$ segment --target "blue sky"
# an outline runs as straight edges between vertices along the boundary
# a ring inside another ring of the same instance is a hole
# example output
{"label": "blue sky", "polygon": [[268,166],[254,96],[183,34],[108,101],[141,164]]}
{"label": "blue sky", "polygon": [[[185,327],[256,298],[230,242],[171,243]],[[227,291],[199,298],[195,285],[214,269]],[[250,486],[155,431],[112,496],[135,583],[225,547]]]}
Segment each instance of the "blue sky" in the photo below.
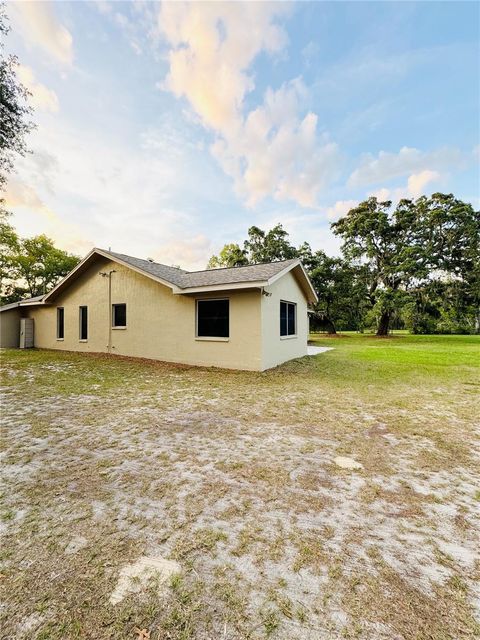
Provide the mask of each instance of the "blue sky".
{"label": "blue sky", "polygon": [[265,228],[281,221],[296,244],[308,240],[313,247],[336,253],[340,244],[330,231],[330,223],[368,195],[394,200],[440,191],[452,192],[479,207],[479,4],[474,2],[400,2],[230,3],[24,2],[7,4],[12,27],[6,49],[19,55],[19,77],[31,89],[37,129],[28,139],[33,153],[18,162],[18,171],[9,181],[7,199],[18,230],[25,235],[47,232],[62,248],[82,254],[98,246],[189,268],[202,268],[225,242],[242,241],[252,223]]}

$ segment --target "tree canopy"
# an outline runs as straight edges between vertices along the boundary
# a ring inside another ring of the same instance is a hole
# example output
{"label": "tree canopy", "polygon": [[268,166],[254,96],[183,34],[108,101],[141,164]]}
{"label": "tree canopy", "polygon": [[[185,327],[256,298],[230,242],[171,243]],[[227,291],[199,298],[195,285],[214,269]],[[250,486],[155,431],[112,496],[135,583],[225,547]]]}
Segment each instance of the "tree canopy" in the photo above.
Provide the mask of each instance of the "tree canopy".
{"label": "tree canopy", "polygon": [[480,214],[473,207],[449,194],[436,193],[429,197],[423,196],[415,200],[403,199],[394,208],[391,201],[380,201],[373,197],[352,208],[344,217],[331,225],[333,232],[342,239],[341,256],[329,257],[322,251],[313,252],[307,241],[297,247],[291,244],[287,231],[279,223],[267,232],[255,226],[250,227],[242,249],[239,244],[227,244],[209,263],[208,268],[235,266],[300,257],[308,272],[320,300],[313,309],[312,326],[334,332],[339,329],[362,330],[373,326],[379,336],[387,335],[392,326],[408,328],[412,332],[445,332],[449,333],[480,332]]}
{"label": "tree canopy", "polygon": [[29,120],[32,110],[27,101],[30,92],[19,82],[16,72],[18,64],[17,56],[4,54],[4,44],[3,40],[10,30],[7,20],[4,4],[0,4],[0,189],[4,190],[8,174],[13,170],[15,154],[24,155],[27,150],[25,138],[35,125]]}
{"label": "tree canopy", "polygon": [[430,197],[422,196],[416,200],[402,199],[393,210],[391,201],[380,202],[373,197],[351,209],[345,217],[332,224],[333,231],[343,239],[342,251],[346,259],[365,268],[368,278],[368,293],[373,310],[377,318],[377,335],[388,335],[391,319],[406,301],[406,294],[430,287],[437,281],[461,283],[465,294],[478,302],[478,276],[480,224],[479,215],[472,206],[457,199],[451,194],[436,193]]}
{"label": "tree canopy", "polygon": [[0,300],[1,304],[6,304],[26,298],[45,294],[63,277],[69,273],[79,262],[80,258],[56,247],[51,239],[43,235],[27,238],[20,238],[11,224],[10,226],[7,217],[0,217]]}

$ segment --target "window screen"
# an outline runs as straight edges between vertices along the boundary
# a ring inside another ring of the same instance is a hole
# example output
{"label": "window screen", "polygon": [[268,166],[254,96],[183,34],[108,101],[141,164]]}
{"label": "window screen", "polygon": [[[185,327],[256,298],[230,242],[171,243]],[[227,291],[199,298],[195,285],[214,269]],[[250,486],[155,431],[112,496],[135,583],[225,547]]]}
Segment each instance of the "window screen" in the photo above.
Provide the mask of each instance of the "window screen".
{"label": "window screen", "polygon": [[287,336],[296,335],[296,304],[288,302],[282,301],[280,303],[280,336]]}
{"label": "window screen", "polygon": [[197,337],[229,337],[229,299],[224,299],[220,300],[197,300]]}
{"label": "window screen", "polygon": [[126,303],[120,304],[112,304],[112,327],[127,327],[126,314]]}
{"label": "window screen", "polygon": [[57,339],[64,339],[64,308],[57,308]]}
{"label": "window screen", "polygon": [[80,335],[80,340],[88,340],[88,310],[87,306],[80,306],[79,309],[79,313]]}

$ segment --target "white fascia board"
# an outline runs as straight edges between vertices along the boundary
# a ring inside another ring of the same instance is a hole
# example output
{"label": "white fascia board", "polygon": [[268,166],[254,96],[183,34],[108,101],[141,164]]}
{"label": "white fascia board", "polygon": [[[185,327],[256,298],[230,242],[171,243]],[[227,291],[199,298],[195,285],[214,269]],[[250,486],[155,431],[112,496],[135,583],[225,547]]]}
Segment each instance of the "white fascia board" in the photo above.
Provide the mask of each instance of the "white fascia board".
{"label": "white fascia board", "polygon": [[305,269],[301,261],[300,260],[299,264],[305,277],[308,284],[312,292],[315,304],[319,300],[309,275]]}
{"label": "white fascia board", "polygon": [[270,285],[282,277],[291,270],[300,264],[300,260],[297,260],[291,264],[286,267],[282,270],[273,276],[268,280],[268,285]]}
{"label": "white fascia board", "polygon": [[23,307],[26,306],[33,306],[44,305],[46,304],[44,300],[37,300],[39,301],[30,302],[32,301],[19,302],[19,306]]}
{"label": "white fascia board", "polygon": [[165,280],[159,277],[149,273],[144,270],[133,265],[121,259],[116,256],[112,255],[107,251],[99,249],[95,249],[94,251],[99,254],[130,269],[142,275],[162,284],[175,291],[178,287],[172,283]]}
{"label": "white fascia board", "polygon": [[65,277],[61,279],[49,293],[45,296],[44,301],[51,297],[57,290],[81,268],[84,264],[97,250],[94,248],[69,272]]}
{"label": "white fascia board", "polygon": [[71,271],[45,296],[44,301],[45,302],[61,287],[76,274],[87,261],[95,254],[99,255],[133,270],[140,274],[164,285],[172,289],[172,291],[176,292],[176,290],[181,291],[180,289],[171,283],[164,280],[130,264],[112,255],[107,251],[101,250],[103,249],[93,248],[78,264],[75,268]]}
{"label": "white fascia board", "polygon": [[310,289],[314,302],[318,302],[318,297],[309,276],[304,267],[300,259],[289,265],[268,280],[268,284],[269,286],[295,268],[300,267],[304,276],[309,289]]}
{"label": "white fascia board", "polygon": [[177,288],[173,292],[176,294],[187,294],[211,292],[258,288],[266,287],[269,281],[253,281],[251,282],[245,282],[228,284],[228,283],[220,285],[207,285],[199,287],[181,288],[183,289]]}

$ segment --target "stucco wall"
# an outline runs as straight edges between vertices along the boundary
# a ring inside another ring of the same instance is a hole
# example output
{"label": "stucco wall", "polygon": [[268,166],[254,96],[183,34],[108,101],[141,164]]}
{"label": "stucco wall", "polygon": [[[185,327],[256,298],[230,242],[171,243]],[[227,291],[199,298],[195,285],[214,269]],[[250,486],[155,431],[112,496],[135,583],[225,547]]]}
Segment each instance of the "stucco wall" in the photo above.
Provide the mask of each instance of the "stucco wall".
{"label": "stucco wall", "polygon": [[[99,272],[115,269],[112,279],[112,303],[127,303],[127,329],[112,329],[112,353],[199,365],[256,370],[262,369],[261,326],[261,295],[259,291],[233,291],[192,297],[181,295],[173,295],[170,289],[146,277],[116,263],[99,260],[49,306],[29,309],[29,315],[35,319],[35,347],[106,353],[108,342],[109,314],[108,297],[108,279],[100,277]],[[227,342],[196,340],[195,335],[195,299],[214,298],[230,298],[230,337]],[[88,340],[84,342],[79,341],[79,308],[82,304],[88,306]],[[64,341],[56,340],[56,308],[62,306],[65,310]]]}
{"label": "stucco wall", "polygon": [[[273,367],[293,358],[301,357],[307,354],[308,329],[307,302],[306,298],[294,275],[289,272],[266,289],[272,296],[262,296],[262,368],[265,369]],[[297,335],[293,337],[280,337],[280,304],[281,300],[297,303]]]}
{"label": "stucco wall", "polygon": [[20,321],[20,311],[17,307],[0,313],[0,347],[5,348],[19,348]]}

